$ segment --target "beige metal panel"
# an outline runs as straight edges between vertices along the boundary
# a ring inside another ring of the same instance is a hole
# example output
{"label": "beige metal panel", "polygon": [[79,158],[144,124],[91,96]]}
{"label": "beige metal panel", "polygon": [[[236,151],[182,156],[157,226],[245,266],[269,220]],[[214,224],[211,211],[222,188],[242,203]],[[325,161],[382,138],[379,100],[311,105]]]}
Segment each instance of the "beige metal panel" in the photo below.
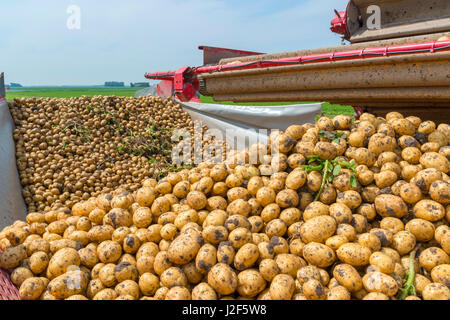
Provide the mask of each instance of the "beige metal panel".
{"label": "beige metal panel", "polygon": [[[389,1],[352,1],[349,5],[347,11],[347,23],[350,34],[350,42],[354,43],[393,38],[426,34],[445,31],[450,32],[450,1],[446,0],[391,0]],[[370,30],[367,24],[369,17],[373,15],[373,12],[367,10],[368,6],[375,4],[380,8],[381,29]]]}
{"label": "beige metal panel", "polygon": [[448,34],[448,32],[442,32],[438,33],[409,37],[405,37],[396,39],[391,39],[361,43],[357,43],[348,45],[344,45],[314,49],[308,49],[289,52],[278,53],[244,57],[221,60],[219,64],[228,64],[234,61],[249,62],[249,61],[266,60],[302,56],[335,52],[340,52],[354,50],[360,50],[369,48],[373,48],[389,46],[428,42],[437,41],[439,38]]}
{"label": "beige metal panel", "polygon": [[405,37],[420,34],[426,34],[442,32],[445,34],[450,32],[450,18],[443,18],[430,21],[424,21],[420,22],[410,23],[406,25],[397,25],[385,27],[381,28],[383,29],[375,30],[362,29],[357,31],[352,35],[351,40],[353,43],[371,41],[379,40],[388,38],[392,38]]}
{"label": "beige metal panel", "polygon": [[370,58],[358,60],[342,61],[260,69],[223,72],[202,75],[206,91],[210,95],[243,93],[297,91],[304,90],[331,89],[397,87],[450,86],[450,52],[442,52],[402,56],[398,56],[382,58]]}
{"label": "beige metal panel", "polygon": [[395,101],[412,102],[421,101],[426,102],[430,100],[448,102],[450,101],[450,86],[448,87],[414,87],[392,88],[342,89],[294,91],[284,92],[273,92],[247,93],[223,95],[214,95],[214,98],[219,101],[225,101],[229,100],[242,102],[275,101],[331,101],[338,100],[356,103],[360,102],[375,101],[386,101],[391,102]]}

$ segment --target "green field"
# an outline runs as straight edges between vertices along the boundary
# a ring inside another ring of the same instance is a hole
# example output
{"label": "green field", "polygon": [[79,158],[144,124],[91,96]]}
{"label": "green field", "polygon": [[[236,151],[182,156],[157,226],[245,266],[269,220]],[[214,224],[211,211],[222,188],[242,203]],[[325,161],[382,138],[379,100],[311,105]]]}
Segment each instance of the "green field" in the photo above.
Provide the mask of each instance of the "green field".
{"label": "green field", "polygon": [[6,99],[11,100],[15,98],[28,97],[52,97],[60,98],[79,97],[84,95],[89,96],[101,95],[105,96],[109,96],[113,95],[118,96],[127,96],[131,97],[141,88],[121,87],[86,86],[88,87],[27,87],[8,90],[6,92]]}
{"label": "green field", "polygon": [[[73,97],[102,95],[103,96],[125,96],[130,97],[134,96],[135,92],[142,88],[119,87],[87,86],[85,87],[27,87],[8,90],[6,93],[6,100],[13,100],[14,98],[29,97],[47,97],[66,98]],[[325,102],[322,109],[322,113],[326,115],[345,114],[353,115],[353,109],[347,106],[333,105]],[[258,106],[269,105],[284,105],[304,103],[311,103],[309,102],[287,102],[283,103],[242,103],[242,105],[254,105]],[[218,103],[226,105],[233,105],[233,102],[215,102],[212,97],[202,96],[201,101],[205,103]]]}

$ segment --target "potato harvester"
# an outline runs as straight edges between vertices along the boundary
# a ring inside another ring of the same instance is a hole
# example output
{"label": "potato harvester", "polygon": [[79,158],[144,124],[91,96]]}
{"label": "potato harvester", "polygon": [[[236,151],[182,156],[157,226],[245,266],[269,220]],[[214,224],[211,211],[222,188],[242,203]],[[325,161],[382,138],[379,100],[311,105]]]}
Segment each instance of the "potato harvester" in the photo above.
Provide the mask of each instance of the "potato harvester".
{"label": "potato harvester", "polygon": [[[357,112],[368,111],[382,116],[394,109],[406,115],[414,115],[439,122],[450,121],[450,0],[351,0],[344,11],[336,11],[331,23],[331,31],[340,34],[347,45],[272,54],[268,54],[201,46],[204,53],[204,65],[199,67],[185,67],[171,71],[145,74],[146,79],[163,80],[156,88],[157,94],[164,97],[172,96],[182,102],[199,101],[199,95],[211,96],[215,101],[256,102],[320,101],[353,106]],[[374,29],[374,6],[378,9],[380,24]]]}

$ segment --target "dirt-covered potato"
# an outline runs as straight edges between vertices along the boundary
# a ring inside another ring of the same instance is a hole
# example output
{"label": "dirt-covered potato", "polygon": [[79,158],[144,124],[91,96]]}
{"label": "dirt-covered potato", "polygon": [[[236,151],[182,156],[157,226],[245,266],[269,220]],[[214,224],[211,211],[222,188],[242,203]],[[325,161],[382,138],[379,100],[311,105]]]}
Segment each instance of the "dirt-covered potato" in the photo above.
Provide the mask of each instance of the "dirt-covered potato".
{"label": "dirt-covered potato", "polygon": [[36,277],[32,277],[25,279],[20,286],[19,291],[19,296],[20,296],[22,300],[35,300],[39,299],[39,298],[46,288],[46,284],[42,278]]}
{"label": "dirt-covered potato", "polygon": [[36,275],[38,275],[42,273],[46,270],[49,263],[49,258],[47,254],[47,253],[40,251],[41,252],[36,252],[32,254],[29,258],[29,265],[32,272]]}
{"label": "dirt-covered potato", "polygon": [[26,279],[34,277],[34,275],[32,271],[30,271],[30,269],[24,267],[20,267],[15,269],[13,269],[15,270],[11,273],[10,278],[13,284],[20,288],[21,285]]}
{"label": "dirt-covered potato", "polygon": [[253,269],[249,269],[243,271],[238,274],[238,281],[237,292],[243,297],[248,298],[252,298],[256,296],[264,290],[266,286],[266,282],[261,274],[257,270]]}
{"label": "dirt-covered potato", "polygon": [[426,300],[450,300],[450,290],[447,286],[440,283],[431,283],[425,287],[422,293],[423,299]]}
{"label": "dirt-covered potato", "polygon": [[217,263],[217,251],[215,247],[213,245],[209,244],[204,244],[199,250],[196,257],[195,262],[196,267],[198,271],[204,274],[206,274],[212,267],[214,265]]}
{"label": "dirt-covered potato", "polygon": [[351,292],[355,292],[361,290],[363,286],[362,278],[357,271],[352,265],[346,264],[338,264],[333,270],[333,275],[337,282]]}
{"label": "dirt-covered potato", "polygon": [[229,295],[235,292],[237,288],[238,284],[238,278],[236,274],[230,266],[222,263],[218,263],[211,269],[207,276],[208,284],[218,293],[222,295]]}
{"label": "dirt-covered potato", "polygon": [[420,265],[428,271],[431,272],[434,267],[444,264],[448,264],[450,263],[450,259],[448,255],[445,251],[440,248],[436,247],[431,247],[422,251],[419,257],[419,261]]}
{"label": "dirt-covered potato", "polygon": [[375,208],[378,214],[383,217],[391,217],[402,218],[408,214],[408,208],[404,201],[400,197],[388,194],[383,194],[376,196],[374,204],[375,204]]}
{"label": "dirt-covered potato", "polygon": [[208,283],[204,282],[203,282],[201,283],[200,283],[192,289],[192,300],[217,300],[217,295],[215,291]]}
{"label": "dirt-covered potato", "polygon": [[6,270],[7,270],[18,267],[23,260],[27,258],[27,254],[25,249],[23,245],[19,245],[14,247],[8,248],[4,251],[0,253],[0,268]]}
{"label": "dirt-covered potato", "polygon": [[363,278],[363,283],[364,287],[367,291],[371,293],[373,292],[380,293],[384,294],[389,297],[396,295],[399,289],[398,285],[394,278],[388,275],[381,272],[372,272],[366,274]]}
{"label": "dirt-covered potato", "polygon": [[422,200],[416,204],[413,209],[413,212],[416,218],[422,219],[433,222],[436,222],[444,218],[446,211],[444,207],[439,203],[435,201],[431,200]]}
{"label": "dirt-covered potato", "polygon": [[285,274],[279,274],[275,276],[270,285],[270,289],[269,293],[270,293],[271,300],[290,300],[294,294],[295,286],[295,282],[292,276]]}
{"label": "dirt-covered potato", "polygon": [[338,258],[343,262],[352,266],[357,267],[368,265],[370,261],[370,257],[372,253],[370,249],[362,245],[355,243],[346,243],[339,247],[339,248],[336,252]]}
{"label": "dirt-covered potato", "polygon": [[306,244],[303,250],[303,256],[308,263],[319,267],[324,268],[328,267],[334,263],[336,256],[333,250],[327,246],[321,243],[311,242]]}
{"label": "dirt-covered potato", "polygon": [[445,205],[450,204],[450,182],[446,181],[439,180],[432,183],[429,190],[430,197],[435,201],[440,203],[441,204]]}
{"label": "dirt-covered potato", "polygon": [[81,264],[81,260],[79,254],[75,249],[71,248],[63,248],[58,251],[53,255],[48,264],[47,273],[47,278],[52,279],[65,273],[70,266],[78,266]]}
{"label": "dirt-covered potato", "polygon": [[85,272],[79,271],[70,271],[55,278],[48,284],[47,289],[49,293],[58,299],[65,299],[71,296],[80,294],[86,290],[88,283],[88,276]]}
{"label": "dirt-covered potato", "polygon": [[201,241],[202,239],[199,232],[197,230],[194,235],[185,234],[181,235],[174,240],[170,245],[167,251],[168,259],[173,263],[182,265],[194,260],[201,246]]}
{"label": "dirt-covered potato", "polygon": [[323,243],[336,232],[337,226],[336,221],[333,217],[324,215],[325,216],[318,216],[307,221],[300,227],[300,234],[302,239],[304,243],[314,242]]}
{"label": "dirt-covered potato", "polygon": [[257,245],[250,243],[246,243],[248,244],[243,245],[237,252],[234,259],[234,266],[237,270],[241,271],[250,268],[255,264],[259,257],[259,250]]}

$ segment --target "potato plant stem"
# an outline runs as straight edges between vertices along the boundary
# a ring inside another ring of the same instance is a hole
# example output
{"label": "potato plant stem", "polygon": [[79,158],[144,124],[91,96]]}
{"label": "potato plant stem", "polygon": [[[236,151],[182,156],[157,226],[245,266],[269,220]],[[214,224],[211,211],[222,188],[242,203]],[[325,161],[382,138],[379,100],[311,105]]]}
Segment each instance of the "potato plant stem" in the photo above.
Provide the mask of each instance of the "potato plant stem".
{"label": "potato plant stem", "polygon": [[413,295],[417,294],[416,293],[414,285],[415,279],[415,259],[417,251],[417,250],[418,249],[414,250],[410,253],[409,265],[409,269],[407,281],[401,290],[400,297],[401,300],[405,300],[408,296]]}
{"label": "potato plant stem", "polygon": [[323,177],[321,186],[317,195],[316,196],[315,201],[317,201],[319,200],[325,186],[328,178],[328,174],[329,170],[330,161],[326,160],[325,162],[325,166],[323,170]]}

